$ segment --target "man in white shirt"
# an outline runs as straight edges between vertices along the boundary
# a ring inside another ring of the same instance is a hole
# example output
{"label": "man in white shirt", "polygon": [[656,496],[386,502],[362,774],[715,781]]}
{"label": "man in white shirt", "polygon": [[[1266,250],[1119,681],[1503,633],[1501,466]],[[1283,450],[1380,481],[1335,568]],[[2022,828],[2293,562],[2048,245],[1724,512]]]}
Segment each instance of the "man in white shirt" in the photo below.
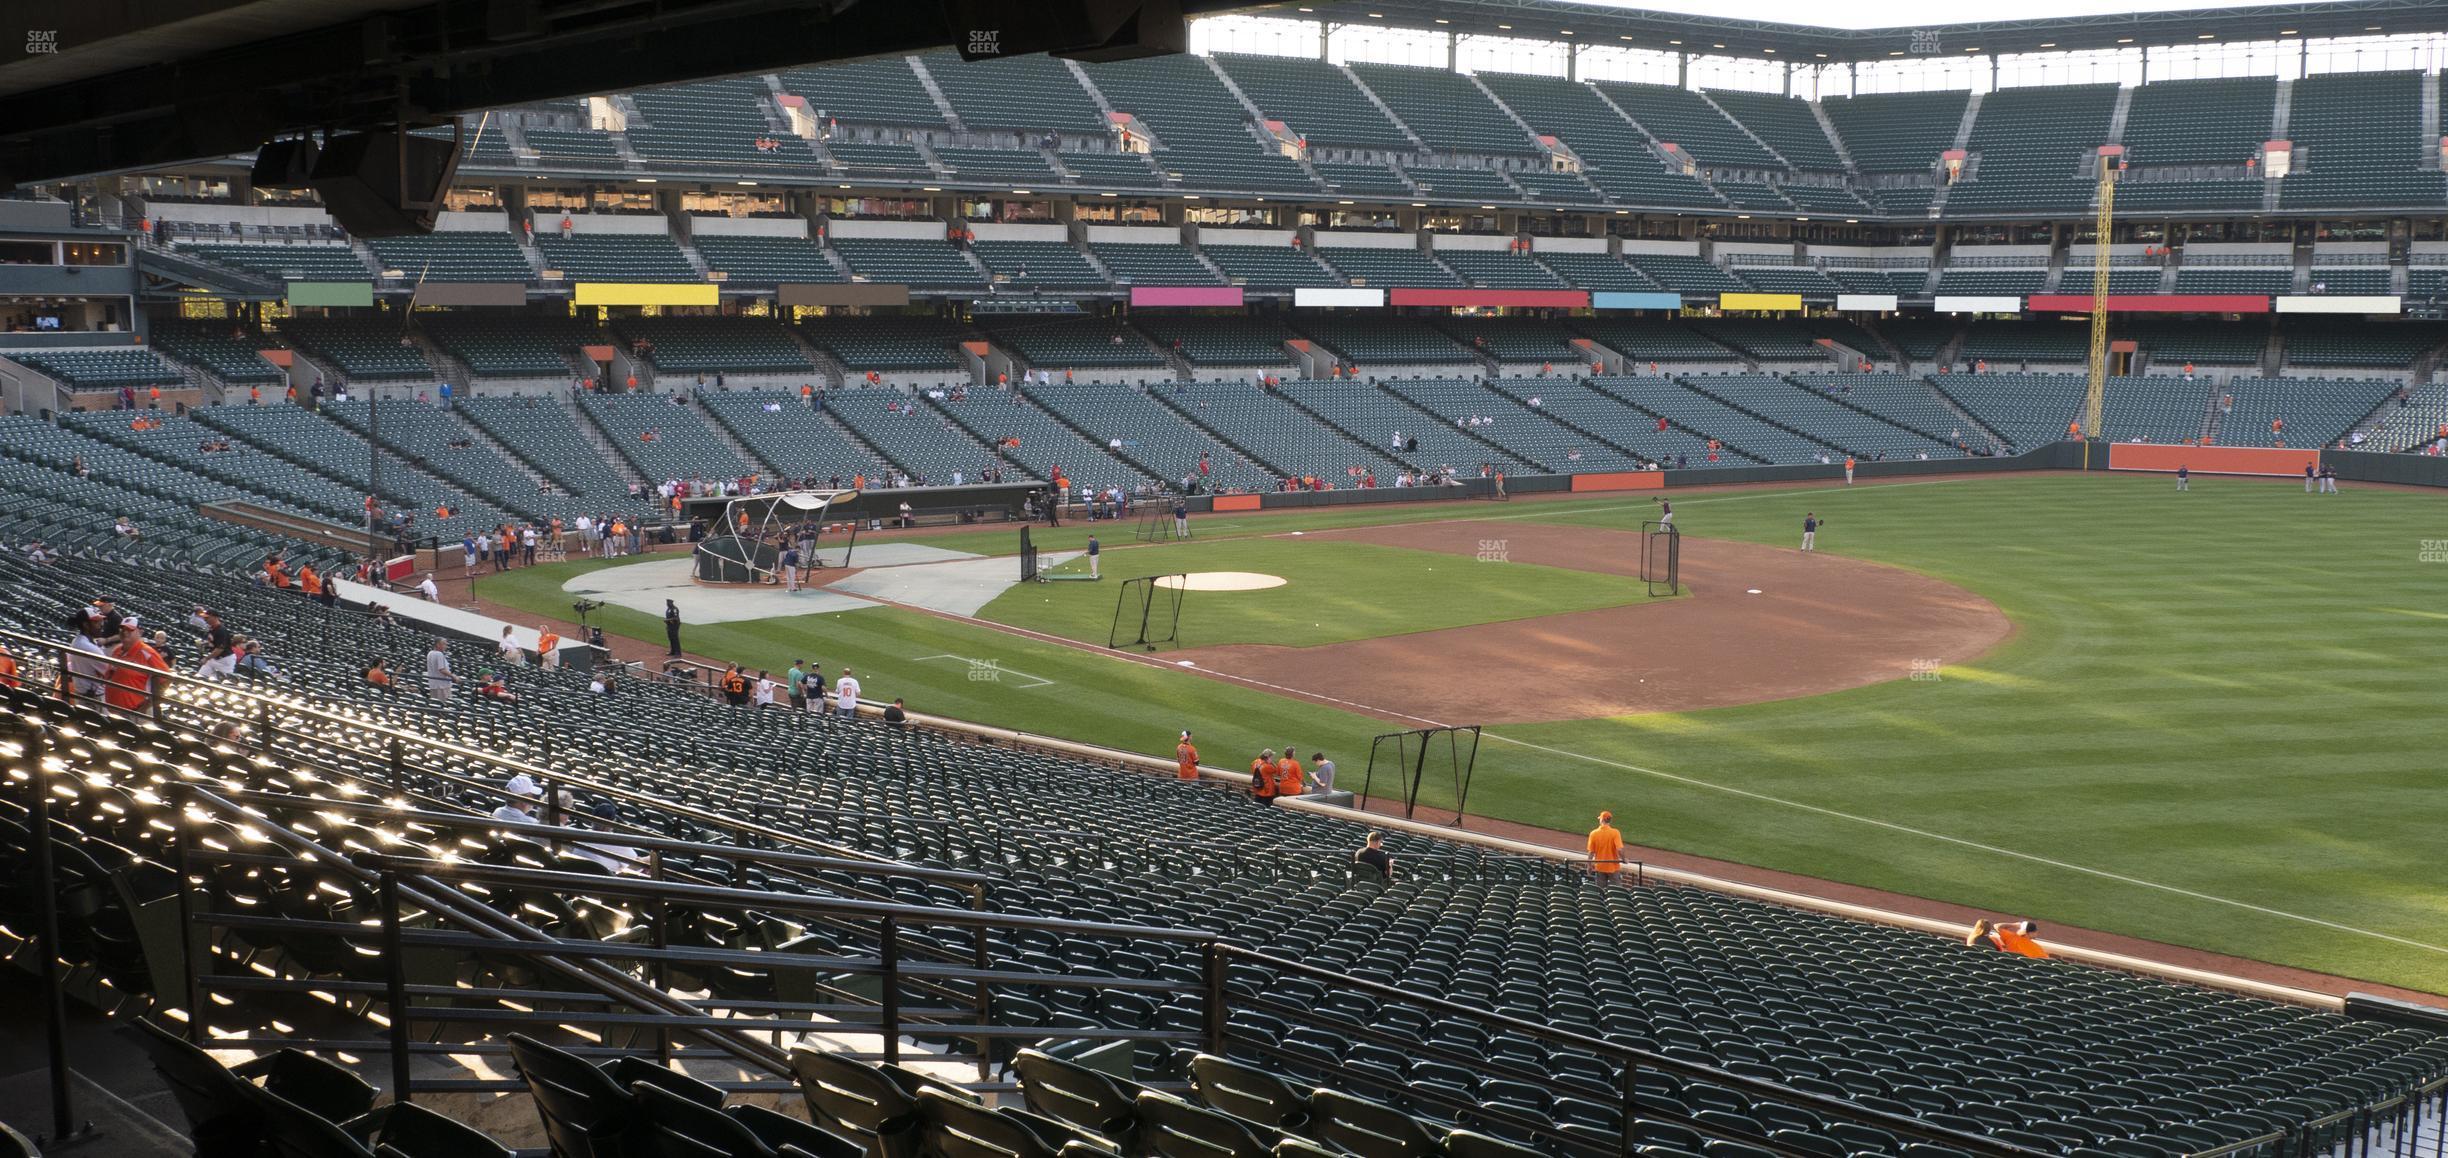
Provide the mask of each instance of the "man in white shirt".
{"label": "man in white shirt", "polygon": [[761,671],[752,694],[752,703],[759,708],[773,706],[775,699],[776,685],[769,673]]}
{"label": "man in white shirt", "polygon": [[431,573],[426,573],[418,585],[417,589],[422,597],[429,602],[439,602],[438,587]]}
{"label": "man in white shirt", "polygon": [[851,669],[845,667],[836,683],[836,710],[842,717],[855,718],[860,690],[859,681],[853,677]]}
{"label": "man in white shirt", "polygon": [[492,818],[505,823],[532,823],[536,821],[535,810],[543,795],[541,787],[530,777],[522,772],[513,776],[505,787],[511,797],[493,811]]}
{"label": "man in white shirt", "polygon": [[[615,874],[644,875],[644,856],[634,847],[615,843],[591,841],[571,844],[570,852],[600,864]],[[597,822],[588,827],[607,827],[619,819],[617,806],[610,801],[601,801],[594,806],[591,814]]]}
{"label": "man in white shirt", "polygon": [[514,628],[506,625],[497,644],[503,663],[513,666],[525,666],[525,653],[514,638]]}

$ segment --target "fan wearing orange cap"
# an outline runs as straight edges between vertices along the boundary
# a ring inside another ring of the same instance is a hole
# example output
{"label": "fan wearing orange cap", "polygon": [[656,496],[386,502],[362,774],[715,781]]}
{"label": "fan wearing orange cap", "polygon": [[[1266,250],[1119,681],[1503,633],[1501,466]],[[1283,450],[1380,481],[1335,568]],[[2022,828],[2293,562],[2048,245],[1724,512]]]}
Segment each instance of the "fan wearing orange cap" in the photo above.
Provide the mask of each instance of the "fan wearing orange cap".
{"label": "fan wearing orange cap", "polygon": [[1621,869],[1621,854],[1624,842],[1621,834],[1612,824],[1612,811],[1601,811],[1598,815],[1598,826],[1588,834],[1586,844],[1591,871],[1601,874],[1608,880],[1612,881]]}

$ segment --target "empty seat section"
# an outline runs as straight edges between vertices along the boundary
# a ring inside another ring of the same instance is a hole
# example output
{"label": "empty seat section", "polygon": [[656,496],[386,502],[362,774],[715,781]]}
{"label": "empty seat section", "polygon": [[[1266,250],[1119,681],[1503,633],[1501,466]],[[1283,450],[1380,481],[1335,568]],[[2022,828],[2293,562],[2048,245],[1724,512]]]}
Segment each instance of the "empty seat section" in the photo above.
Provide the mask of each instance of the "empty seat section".
{"label": "empty seat section", "polygon": [[183,322],[167,320],[154,322],[149,334],[152,345],[162,353],[197,366],[230,384],[268,386],[285,384],[286,377],[280,368],[265,360],[260,352],[273,346],[267,338],[225,322]]}
{"label": "empty seat section", "polygon": [[854,274],[868,281],[891,284],[904,284],[915,288],[974,288],[984,284],[984,276],[947,240],[940,238],[835,237],[830,242]]}
{"label": "empty seat section", "polygon": [[2023,321],[1979,321],[1970,328],[1962,344],[1958,361],[1967,365],[1986,360],[2003,369],[2007,363],[2039,362],[2046,363],[2080,363],[2088,358],[2089,332],[2088,323],[2057,320],[2027,320]]}
{"label": "empty seat section", "polygon": [[1340,66],[1318,59],[1218,53],[1210,58],[1267,117],[1283,121],[1295,136],[1306,140],[1311,148],[1355,149],[1407,152],[1416,146],[1356,84]]}
{"label": "empty seat section", "polygon": [[1152,311],[1133,316],[1135,324],[1154,338],[1160,347],[1171,349],[1193,365],[1279,367],[1291,361],[1286,344],[1296,336],[1282,322],[1269,317],[1241,315],[1165,315]]}
{"label": "empty seat section", "polygon": [[1042,154],[1033,149],[992,149],[939,146],[933,151],[949,180],[998,183],[1031,186],[1058,181],[1058,175]]}
{"label": "empty seat section", "polygon": [[[1776,426],[1712,398],[1680,379],[1637,376],[1613,376],[1591,379],[1593,385],[1643,411],[1662,418],[1702,438],[1721,442],[1715,465],[1748,465],[1745,458],[1777,464],[1814,462],[1819,456],[1842,453],[1835,447]],[[1706,451],[1690,455],[1691,466],[1709,465]]]}
{"label": "empty seat section", "polygon": [[1950,401],[2005,438],[2014,452],[2026,451],[2068,437],[2068,424],[2079,420],[2087,388],[2087,378],[2076,374],[2011,373],[1939,374],[1929,379]]}
{"label": "empty seat section", "polygon": [[982,327],[996,344],[1016,354],[1032,368],[1059,371],[1095,368],[1159,368],[1165,366],[1164,359],[1143,337],[1116,318],[1006,315],[980,319]]}
{"label": "empty seat section", "polygon": [[1352,470],[1375,471],[1382,482],[1405,465],[1388,450],[1389,434],[1376,434],[1375,445],[1363,445],[1354,434],[1336,429],[1294,407],[1276,393],[1253,390],[1244,382],[1190,384],[1157,392],[1157,398],[1238,445],[1285,476],[1314,477],[1340,489],[1356,485]]}
{"label": "empty seat section", "polygon": [[1859,408],[1887,421],[1967,451],[1988,451],[2001,449],[1994,438],[1977,423],[1969,423],[1948,405],[1925,379],[1899,374],[1887,373],[1794,375],[1793,381],[1851,407]]}
{"label": "empty seat section", "polygon": [[1502,447],[1512,455],[1549,474],[1640,469],[1643,462],[1570,425],[1548,406],[1546,394],[1570,390],[1588,393],[1587,388],[1565,380],[1516,381],[1525,397],[1517,399],[1471,379],[1394,379],[1380,384],[1444,421]]}
{"label": "empty seat section", "polygon": [[1864,173],[1926,174],[1939,164],[1941,153],[1953,145],[1970,96],[1966,90],[1935,90],[1920,92],[1863,95],[1822,101],[1822,108],[1859,170]]}
{"label": "empty seat section", "polygon": [[616,332],[627,343],[647,342],[646,357],[659,373],[699,375],[757,373],[810,375],[816,370],[813,362],[779,322],[769,318],[709,316],[667,316],[623,319],[616,324]]}
{"label": "empty seat section", "polygon": [[180,251],[286,280],[361,282],[369,280],[372,274],[354,249],[344,244],[314,243],[278,244],[247,244],[189,242],[176,246]]}
{"label": "empty seat section", "polygon": [[[1582,435],[1578,440],[1567,436],[1549,453],[1548,466],[1559,474],[1605,469],[1604,464],[1626,451],[1642,459],[1671,466],[1680,456],[1705,467],[1708,448],[1704,438],[1658,421],[1658,416],[1636,409],[1611,394],[1595,389],[1585,380],[1529,379],[1489,380],[1488,386]],[[1750,465],[1750,458],[1734,455],[1731,460]]]}
{"label": "empty seat section", "polygon": [[[2282,441],[2287,446],[2334,445],[2398,391],[2398,381],[2301,377],[2297,378],[2239,378],[2230,380],[2223,390],[2233,396],[2233,410],[2219,417],[2217,439],[2221,445],[2264,446]],[[2282,429],[2272,432],[2272,421],[2284,423]]]}
{"label": "empty seat section", "polygon": [[1568,375],[1584,366],[1585,352],[1571,343],[1575,334],[1560,321],[1519,317],[1458,316],[1434,319],[1432,323],[1444,334],[1473,351],[1505,363],[1520,364],[1545,363]]}
{"label": "empty seat section", "polygon": [[2212,392],[2206,381],[2187,382],[2180,377],[2112,376],[2104,382],[2102,423],[2099,435],[2113,441],[2181,442],[2199,438],[2203,433]]}
{"label": "empty seat section", "polygon": [[1712,295],[1730,292],[1748,292],[1752,286],[1706,259],[1692,255],[1627,251],[1623,259],[1665,289],[1689,295]]}
{"label": "empty seat section", "polygon": [[994,130],[1019,132],[1033,137],[1050,130],[1104,136],[1109,130],[1105,117],[1062,60],[1043,54],[1021,54],[967,61],[948,53],[929,53],[917,61],[942,92],[963,125],[971,131]]}
{"label": "empty seat section", "polygon": [[604,342],[604,336],[592,326],[564,316],[504,314],[497,315],[487,311],[429,313],[421,317],[420,329],[440,350],[464,363],[476,377],[548,378],[565,385],[579,377],[574,360],[580,346]]}
{"label": "empty seat section", "polygon": [[1696,332],[1682,322],[1600,315],[1571,321],[1575,330],[1637,363],[1733,362],[1739,357],[1735,351]]}
{"label": "empty seat section", "polygon": [[1158,186],[1163,182],[1147,155],[1133,152],[1105,153],[1080,151],[1060,153],[1057,158],[1058,163],[1072,174],[1077,183],[1085,186],[1129,188],[1145,188]]}
{"label": "empty seat section", "polygon": [[2291,172],[2280,181],[2279,205],[2284,209],[2410,207],[2438,210],[2448,187],[2436,163],[2437,142],[2422,139],[2423,86],[2436,84],[2436,78],[2419,72],[2340,72],[2310,75],[2294,82],[2287,133],[2295,148]]}
{"label": "empty seat section", "polygon": [[1539,146],[1467,76],[1446,69],[1379,64],[1355,63],[1348,66],[1353,75],[1376,95],[1429,149],[1471,153],[1534,156],[1541,152]]}
{"label": "empty seat section", "polygon": [[875,447],[920,485],[951,485],[956,471],[967,484],[981,481],[984,471],[1009,465],[945,414],[916,395],[894,390],[844,390],[827,396],[826,409],[871,446]]}
{"label": "empty seat section", "polygon": [[[646,394],[626,395],[585,394],[578,399],[584,412],[606,435],[613,451],[649,480],[738,479],[763,471],[763,466],[744,461],[707,425],[703,416],[679,395]],[[704,396],[709,400],[740,396],[715,391]]]}
{"label": "empty seat section", "polygon": [[[1707,89],[1705,96],[1741,126],[1774,150],[1791,168],[1841,174],[1846,166],[1807,101],[1788,96],[1732,89]],[[1724,159],[1711,157],[1712,162]]]}
{"label": "empty seat section", "polygon": [[703,280],[674,241],[668,234],[576,233],[566,237],[540,229],[535,240],[546,269],[560,271],[566,281],[691,282]]}
{"label": "empty seat section", "polygon": [[1359,246],[1321,245],[1314,250],[1317,256],[1351,280],[1352,284],[1384,288],[1453,287],[1463,284],[1456,275],[1442,266],[1429,254],[1412,247],[1388,248]]}
{"label": "empty seat section", "polygon": [[1562,78],[1490,71],[1479,74],[1479,80],[1537,133],[1556,137],[1584,161],[1584,178],[1611,200],[1625,205],[1676,208],[1722,208],[1725,203],[1698,179],[1669,169],[1639,132],[1589,86]]}
{"label": "empty seat section", "polygon": [[[812,407],[794,391],[724,391],[699,396],[709,418],[789,480],[819,480],[820,485],[848,487],[862,474],[875,486],[889,467],[885,460],[845,435],[823,411]],[[897,391],[860,391],[859,393],[910,401],[910,396]],[[827,395],[827,408],[849,391]]]}
{"label": "empty seat section", "polygon": [[790,284],[833,283],[845,280],[815,241],[805,236],[732,235],[697,233],[692,242],[711,270],[723,275],[727,284]]}
{"label": "empty seat section", "polygon": [[1951,443],[1905,429],[1849,407],[1778,376],[1746,374],[1687,378],[1683,380],[1689,388],[1782,427],[1807,433],[1811,439],[1869,459],[1951,458],[1960,456]]}
{"label": "empty seat section", "polygon": [[1573,287],[1596,292],[1654,292],[1662,288],[1653,280],[1617,258],[1602,252],[1574,252],[1541,250],[1536,255],[1538,260],[1561,276]]}
{"label": "empty seat section", "polygon": [[393,271],[408,281],[526,283],[534,280],[535,274],[525,251],[510,233],[497,231],[437,232],[427,235],[368,239],[367,243],[386,275]]}
{"label": "empty seat section", "polygon": [[1187,247],[1177,244],[1100,243],[1091,245],[1091,251],[1121,285],[1190,286],[1219,284],[1222,279],[1205,267]]}
{"label": "empty seat section", "polygon": [[[1017,465],[1007,476],[1050,479],[1057,469],[1077,486],[1100,490],[1119,487],[1129,494],[1156,475],[1119,457],[1099,439],[1093,440],[1015,390],[975,390],[926,400],[929,406],[957,422],[973,436],[997,448],[1003,458]],[[1168,487],[1195,467],[1195,459],[1186,467],[1175,465],[1175,475],[1163,480]]]}
{"label": "empty seat section", "polygon": [[785,92],[804,98],[812,115],[844,126],[873,125],[944,128],[944,116],[910,65],[909,57],[882,56],[784,71],[778,77]]}
{"label": "empty seat section", "polygon": [[837,360],[856,377],[870,371],[886,376],[899,372],[946,372],[960,370],[963,365],[954,344],[973,333],[969,327],[953,319],[923,316],[884,315],[868,317],[815,317],[802,322],[799,332],[810,344]]}
{"label": "empty seat section", "polygon": [[1437,257],[1475,287],[1513,289],[1560,289],[1569,287],[1563,279],[1529,255],[1502,250],[1450,249],[1437,251]]}
{"label": "empty seat section", "polygon": [[1521,192],[1498,170],[1463,166],[1432,166],[1411,164],[1404,166],[1404,172],[1426,197],[1450,201],[1481,201],[1496,202],[1521,200]]}
{"label": "empty seat section", "polygon": [[1103,289],[1110,284],[1079,250],[1066,241],[981,240],[971,243],[972,252],[1000,282],[1013,289]]}
{"label": "empty seat section", "polygon": [[630,95],[638,114],[628,120],[625,134],[633,152],[650,168],[670,166],[707,167],[731,171],[780,170],[817,170],[822,160],[800,137],[770,127],[767,109],[773,94],[761,77],[744,77],[634,91]]}
{"label": "empty seat section", "polygon": [[2105,142],[2120,89],[2111,84],[2006,88],[1989,93],[1982,102],[1967,147],[1972,157],[1970,181],[1959,179],[1949,191],[1944,209],[1950,215],[1965,213],[2078,214],[2092,203],[2096,182],[2084,166]]}
{"label": "empty seat section", "polygon": [[1730,166],[1765,169],[1786,167],[1780,159],[1769,152],[1700,93],[1683,87],[1657,84],[1598,82],[1595,87],[1658,141],[1674,144],[1701,166]]}
{"label": "empty seat section", "polygon": [[452,409],[471,425],[487,433],[528,466],[554,481],[563,492],[582,497],[605,512],[624,509],[620,504],[635,502],[627,497],[628,480],[581,427],[579,418],[564,401],[554,397],[490,397],[479,395],[455,399]]}
{"label": "empty seat section", "polygon": [[[1475,475],[1481,465],[1515,473],[1532,465],[1483,440],[1480,429],[1421,412],[1385,386],[1347,380],[1288,380],[1281,385],[1282,395],[1329,423],[1349,439],[1371,445],[1396,460],[1431,471],[1448,467],[1465,476]],[[1347,476],[1336,475],[1329,480],[1338,487],[1350,485]],[[1397,450],[1392,443],[1395,435],[1402,435],[1405,448]],[[1380,477],[1378,485],[1390,485],[1394,480]]]}
{"label": "empty seat section", "polygon": [[1357,367],[1364,377],[1372,372],[1372,367],[1410,365],[1466,363],[1472,360],[1468,350],[1423,321],[1408,318],[1331,314],[1301,315],[1293,319],[1294,326]]}
{"label": "empty seat section", "polygon": [[1294,161],[1262,148],[1242,106],[1199,56],[1179,55],[1085,65],[1086,73],[1114,110],[1138,119],[1160,145],[1151,155],[1156,167],[1187,188],[1235,192],[1316,191],[1316,183]]}
{"label": "empty seat section", "polygon": [[53,377],[73,389],[113,389],[121,387],[181,386],[185,380],[178,368],[149,349],[121,348],[101,350],[37,350],[15,349],[0,351],[0,355],[16,360]]}
{"label": "empty seat section", "polygon": [[401,321],[392,319],[331,316],[322,318],[291,317],[282,324],[281,334],[288,343],[335,366],[350,381],[414,380],[437,381],[436,371],[406,333]]}
{"label": "empty seat section", "polygon": [[1255,290],[1280,290],[1305,287],[1330,287],[1345,284],[1337,275],[1314,258],[1309,251],[1285,245],[1201,243],[1201,252],[1223,272],[1229,280]]}
{"label": "empty seat section", "polygon": [[[1264,491],[1276,488],[1277,474],[1143,392],[1123,385],[1031,385],[1025,395],[1120,457],[1169,482],[1203,477],[1198,465],[1204,457],[1210,467],[1204,475],[1208,489],[1227,491]],[[1159,389],[1176,389],[1179,384],[1167,384]]]}

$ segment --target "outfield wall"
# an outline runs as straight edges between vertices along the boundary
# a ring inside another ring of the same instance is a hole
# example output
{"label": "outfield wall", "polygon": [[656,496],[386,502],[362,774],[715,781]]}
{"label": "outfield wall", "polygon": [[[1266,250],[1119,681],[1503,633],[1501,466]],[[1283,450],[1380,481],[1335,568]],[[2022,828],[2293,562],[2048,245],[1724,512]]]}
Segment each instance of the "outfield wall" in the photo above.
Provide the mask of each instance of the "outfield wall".
{"label": "outfield wall", "polygon": [[[2448,488],[2448,458],[2329,450],[2198,447],[2152,444],[2092,444],[2086,461],[2085,444],[2059,441],[2019,455],[1938,460],[1857,461],[1857,480],[2029,471],[2173,471],[2180,458],[2197,473],[2299,477],[2306,460],[2332,465],[2341,480]],[[1768,483],[1825,482],[1843,479],[1841,464],[1696,468],[1651,472],[1613,472],[1572,475],[1507,475],[1505,487],[1511,494],[1590,493]],[[1296,509],[1491,497],[1493,481],[1473,478],[1458,487],[1345,489],[1320,492],[1271,492],[1257,495],[1203,496],[1187,500],[1192,512]]]}

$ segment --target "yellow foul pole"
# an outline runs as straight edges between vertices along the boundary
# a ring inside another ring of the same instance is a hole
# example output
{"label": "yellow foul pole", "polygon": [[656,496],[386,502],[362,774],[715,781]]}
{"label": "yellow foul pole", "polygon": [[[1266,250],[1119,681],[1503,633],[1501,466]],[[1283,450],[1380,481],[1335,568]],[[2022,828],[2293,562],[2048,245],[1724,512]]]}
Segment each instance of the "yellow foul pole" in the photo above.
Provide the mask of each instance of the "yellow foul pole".
{"label": "yellow foul pole", "polygon": [[2087,392],[2081,425],[2084,468],[2088,468],[2088,449],[2092,442],[2101,438],[2108,351],[2108,300],[2115,182],[2122,155],[2121,146],[2102,146],[2097,157],[2098,165],[2090,321]]}

